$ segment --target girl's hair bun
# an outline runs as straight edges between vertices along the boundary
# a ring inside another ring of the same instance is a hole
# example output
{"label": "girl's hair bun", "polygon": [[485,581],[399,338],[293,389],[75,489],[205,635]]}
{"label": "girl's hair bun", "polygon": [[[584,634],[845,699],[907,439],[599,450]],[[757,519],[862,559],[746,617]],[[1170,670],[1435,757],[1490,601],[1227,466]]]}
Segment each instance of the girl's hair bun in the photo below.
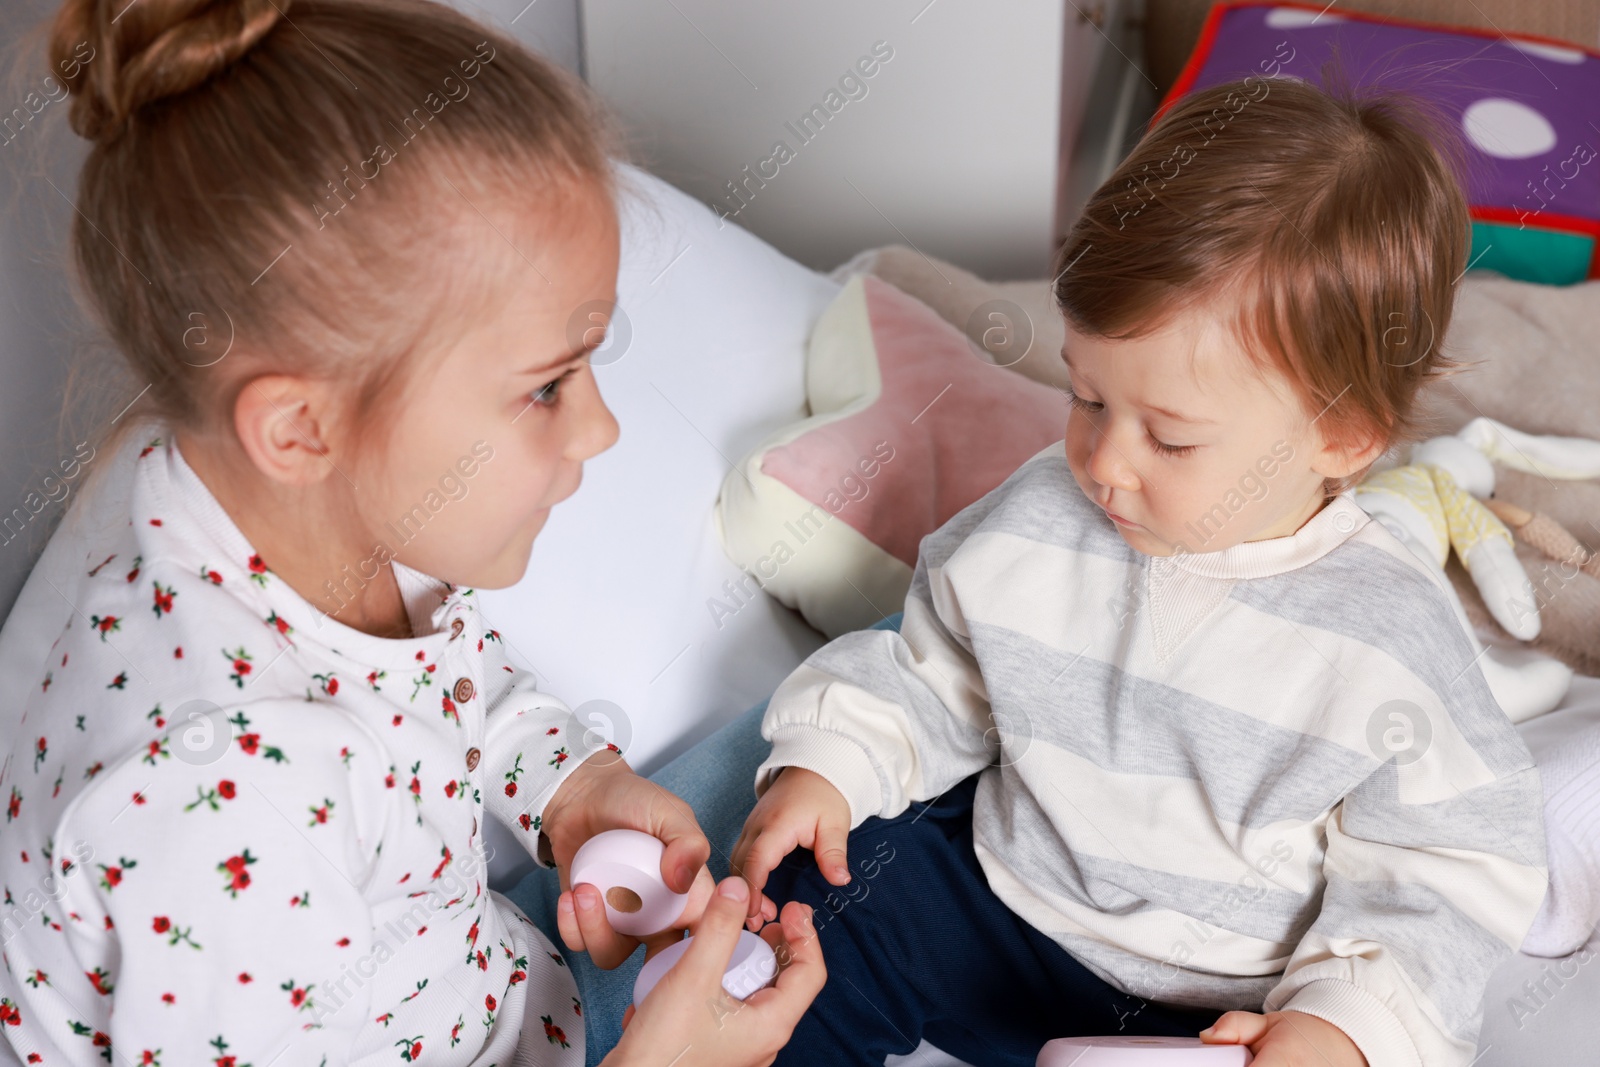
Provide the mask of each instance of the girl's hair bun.
{"label": "girl's hair bun", "polygon": [[150,103],[193,90],[243,56],[284,19],[291,0],[66,0],[53,22],[50,43],[50,60],[71,92],[70,125],[81,136],[101,143],[119,136],[133,114]]}

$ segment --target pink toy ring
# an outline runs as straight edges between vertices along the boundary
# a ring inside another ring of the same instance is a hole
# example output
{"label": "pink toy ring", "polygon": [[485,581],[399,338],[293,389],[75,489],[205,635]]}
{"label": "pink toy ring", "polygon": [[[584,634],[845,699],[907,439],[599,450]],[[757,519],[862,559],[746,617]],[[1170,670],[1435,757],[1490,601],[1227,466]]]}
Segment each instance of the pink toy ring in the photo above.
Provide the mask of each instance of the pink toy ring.
{"label": "pink toy ring", "polygon": [[[776,955],[764,939],[747,930],[742,930],[722,980],[722,987],[733,997],[742,1000],[775,981],[778,970]],[[687,950],[692,940],[691,935],[661,951],[644,963],[636,979],[633,1000],[635,1005],[640,1005],[657,983]]]}
{"label": "pink toy ring", "polygon": [[584,843],[573,857],[568,879],[573,887],[586,882],[598,888],[605,903],[607,918],[613,929],[622,934],[641,937],[661,932],[673,925],[682,914],[688,900],[688,894],[671,891],[661,877],[660,867],[665,847],[655,836],[634,830],[618,829],[600,833]]}
{"label": "pink toy ring", "polygon": [[1207,1044],[1197,1038],[1118,1035],[1114,1036],[1074,1037],[1052,1040],[1043,1047],[1036,1061],[1036,1067],[1191,1067],[1246,1067],[1253,1058],[1247,1046],[1236,1044]]}

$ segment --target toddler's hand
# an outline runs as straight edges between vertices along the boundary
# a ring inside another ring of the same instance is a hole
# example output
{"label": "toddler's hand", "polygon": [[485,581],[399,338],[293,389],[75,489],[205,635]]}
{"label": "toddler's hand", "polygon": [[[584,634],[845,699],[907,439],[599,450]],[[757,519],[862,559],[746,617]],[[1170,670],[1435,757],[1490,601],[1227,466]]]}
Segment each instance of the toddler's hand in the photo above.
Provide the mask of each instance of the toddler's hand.
{"label": "toddler's hand", "polygon": [[1245,1043],[1252,1051],[1252,1067],[1368,1067],[1368,1061],[1345,1032],[1333,1024],[1319,1017],[1291,1010],[1261,1014],[1237,1010],[1223,1013],[1216,1022],[1198,1035],[1204,1043]]}
{"label": "toddler's hand", "polygon": [[707,1067],[754,1067],[771,1063],[823,985],[826,973],[810,907],[792,901],[783,908],[781,924],[770,924],[760,932],[776,954],[780,970],[775,986],[759,990],[741,1002],[728,995],[720,982],[736,943],[749,891],[742,880],[732,876],[721,883],[707,905],[695,941],[637,1008],[630,1006],[623,1015],[624,1035],[603,1062],[603,1067],[658,1067],[669,1062]]}
{"label": "toddler's hand", "polygon": [[749,925],[756,929],[759,902],[766,899],[762,892],[771,871],[798,845],[812,850],[822,875],[834,886],[850,882],[846,848],[851,818],[850,805],[842,793],[822,776],[797,766],[784,767],[755,805],[731,854],[730,871],[742,874],[753,889]]}

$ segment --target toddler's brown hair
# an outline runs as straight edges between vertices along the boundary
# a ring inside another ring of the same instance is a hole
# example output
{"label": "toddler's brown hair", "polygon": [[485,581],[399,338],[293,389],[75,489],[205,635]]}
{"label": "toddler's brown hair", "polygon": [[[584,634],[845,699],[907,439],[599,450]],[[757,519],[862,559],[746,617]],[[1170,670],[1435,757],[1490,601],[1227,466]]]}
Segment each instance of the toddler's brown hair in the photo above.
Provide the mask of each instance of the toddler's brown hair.
{"label": "toddler's brown hair", "polygon": [[[1461,143],[1437,108],[1413,92],[1397,89],[1352,91],[1332,64],[1323,74],[1326,90],[1294,77],[1250,77],[1186,94],[1157,118],[1125,160],[1092,197],[1059,251],[1055,265],[1054,299],[1075,331],[1109,339],[1139,338],[1165,326],[1175,314],[1210,304],[1233,308],[1232,331],[1257,371],[1281,371],[1325,436],[1350,444],[1378,438],[1389,446],[1423,437],[1417,396],[1422,385],[1461,369],[1441,349],[1470,246],[1470,215],[1458,175],[1463,172]],[[1325,482],[1329,496],[1358,482],[1369,468]]]}

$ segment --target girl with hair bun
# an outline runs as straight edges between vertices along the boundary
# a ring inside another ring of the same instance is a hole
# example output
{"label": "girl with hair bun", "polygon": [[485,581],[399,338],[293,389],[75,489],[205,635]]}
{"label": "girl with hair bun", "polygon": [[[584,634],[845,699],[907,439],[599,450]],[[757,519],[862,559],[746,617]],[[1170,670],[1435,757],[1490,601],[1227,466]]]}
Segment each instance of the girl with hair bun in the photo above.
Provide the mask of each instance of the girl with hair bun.
{"label": "girl with hair bun", "polygon": [[[616,299],[620,146],[612,122],[582,84],[499,33],[429,0],[67,0],[50,25],[50,62],[66,76],[72,129],[93,143],[79,179],[71,247],[84,298],[143,391],[97,444],[105,454],[58,536],[82,537],[59,616],[45,621],[55,640],[32,678],[0,778],[4,964],[0,971],[0,1034],[28,1064],[574,1064],[630,1065],[688,1048],[679,1064],[769,1063],[824,980],[808,908],[794,903],[761,932],[787,962],[776,983],[731,1012],[709,1013],[750,899],[743,878],[713,881],[708,840],[685,803],[633,770],[506,654],[514,639],[484,619],[473,590],[517,583],[551,507],[578,489],[583,464],[619,436],[586,360],[605,334],[570,326]],[[676,928],[646,941],[652,952],[694,930],[694,946],[641,1005],[613,1050],[589,1039],[575,969],[514,902],[487,888],[483,826],[492,818],[561,876],[557,930],[567,949],[614,969],[640,944],[610,928],[593,886],[570,890],[567,867],[579,845],[606,828],[641,829],[665,842],[661,876],[690,901]]]}

